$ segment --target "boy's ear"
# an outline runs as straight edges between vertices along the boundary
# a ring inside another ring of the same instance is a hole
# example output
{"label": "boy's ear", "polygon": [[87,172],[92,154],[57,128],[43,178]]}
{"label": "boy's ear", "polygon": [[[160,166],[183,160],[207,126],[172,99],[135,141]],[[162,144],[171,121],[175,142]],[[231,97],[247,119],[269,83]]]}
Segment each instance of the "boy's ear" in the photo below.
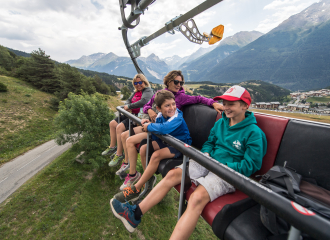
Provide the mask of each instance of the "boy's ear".
{"label": "boy's ear", "polygon": [[157,105],[156,108],[160,113],[161,111],[161,107],[160,109]]}

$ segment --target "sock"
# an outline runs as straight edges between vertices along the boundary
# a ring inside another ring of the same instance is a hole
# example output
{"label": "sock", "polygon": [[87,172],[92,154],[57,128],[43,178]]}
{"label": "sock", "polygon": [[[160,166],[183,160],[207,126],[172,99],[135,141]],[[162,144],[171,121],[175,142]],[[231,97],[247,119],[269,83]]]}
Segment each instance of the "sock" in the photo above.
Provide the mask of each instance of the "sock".
{"label": "sock", "polygon": [[127,165],[129,164],[124,162],[124,163],[122,164]]}
{"label": "sock", "polygon": [[136,220],[140,220],[142,216],[143,215],[141,210],[139,206],[140,205],[136,205],[136,210],[135,208],[134,215]]}
{"label": "sock", "polygon": [[135,174],[131,175],[133,174],[129,174],[130,177],[135,177],[136,176],[136,172]]}
{"label": "sock", "polygon": [[110,149],[113,149],[117,147],[115,147],[110,147]]}

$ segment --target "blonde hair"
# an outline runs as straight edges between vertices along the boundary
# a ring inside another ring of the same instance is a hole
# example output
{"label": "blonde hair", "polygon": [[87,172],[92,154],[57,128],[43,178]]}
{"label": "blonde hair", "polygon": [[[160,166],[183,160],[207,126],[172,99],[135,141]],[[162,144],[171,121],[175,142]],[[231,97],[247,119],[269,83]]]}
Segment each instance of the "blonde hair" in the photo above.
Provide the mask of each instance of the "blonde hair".
{"label": "blonde hair", "polygon": [[166,87],[168,87],[168,84],[172,81],[178,76],[180,76],[181,77],[183,82],[184,82],[184,77],[181,71],[179,70],[175,70],[171,71],[164,77],[163,82]]}
{"label": "blonde hair", "polygon": [[142,74],[136,74],[133,79],[132,82],[132,86],[133,84],[134,90],[135,93],[137,91],[135,87],[134,87],[135,86],[134,83],[137,78],[141,79],[141,82],[142,80],[145,84],[145,87],[150,87],[150,85],[146,77]]}

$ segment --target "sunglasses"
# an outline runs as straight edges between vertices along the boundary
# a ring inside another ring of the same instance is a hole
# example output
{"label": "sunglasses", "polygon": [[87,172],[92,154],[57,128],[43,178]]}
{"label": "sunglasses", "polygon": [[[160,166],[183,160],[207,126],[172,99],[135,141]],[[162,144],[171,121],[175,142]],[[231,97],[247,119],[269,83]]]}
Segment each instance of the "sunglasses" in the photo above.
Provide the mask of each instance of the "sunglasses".
{"label": "sunglasses", "polygon": [[173,80],[174,84],[176,85],[180,84],[181,87],[182,85],[183,87],[184,83],[185,82],[177,80]]}
{"label": "sunglasses", "polygon": [[139,85],[137,84],[142,85],[143,81],[138,81],[140,82],[134,82],[134,85]]}

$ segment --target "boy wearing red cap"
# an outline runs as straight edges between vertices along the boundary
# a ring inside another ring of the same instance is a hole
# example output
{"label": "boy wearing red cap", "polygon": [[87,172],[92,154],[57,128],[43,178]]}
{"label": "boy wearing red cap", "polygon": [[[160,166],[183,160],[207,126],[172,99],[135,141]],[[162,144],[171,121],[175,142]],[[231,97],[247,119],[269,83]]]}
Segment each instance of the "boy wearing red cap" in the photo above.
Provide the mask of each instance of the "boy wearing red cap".
{"label": "boy wearing red cap", "polygon": [[[262,159],[266,152],[267,143],[265,135],[256,124],[256,120],[252,112],[247,111],[251,101],[251,97],[247,90],[242,87],[236,85],[227,90],[222,96],[216,97],[213,100],[223,100],[224,111],[220,120],[216,122],[210,133],[208,140],[204,144],[201,151],[223,164],[248,177],[261,168]],[[172,234],[171,239],[188,239],[195,227],[199,217],[207,203],[225,194],[236,191],[234,187],[190,158],[189,165],[189,172],[191,181],[195,183],[197,187],[190,197],[186,211],[181,217],[176,226]],[[146,213],[149,209],[159,203],[171,188],[181,182],[182,169],[182,165],[168,173],[164,179],[158,184],[140,204],[132,206],[127,203],[123,204],[112,198],[110,204],[114,215],[122,221],[128,231],[133,232],[137,226],[141,221],[141,216]]]}

